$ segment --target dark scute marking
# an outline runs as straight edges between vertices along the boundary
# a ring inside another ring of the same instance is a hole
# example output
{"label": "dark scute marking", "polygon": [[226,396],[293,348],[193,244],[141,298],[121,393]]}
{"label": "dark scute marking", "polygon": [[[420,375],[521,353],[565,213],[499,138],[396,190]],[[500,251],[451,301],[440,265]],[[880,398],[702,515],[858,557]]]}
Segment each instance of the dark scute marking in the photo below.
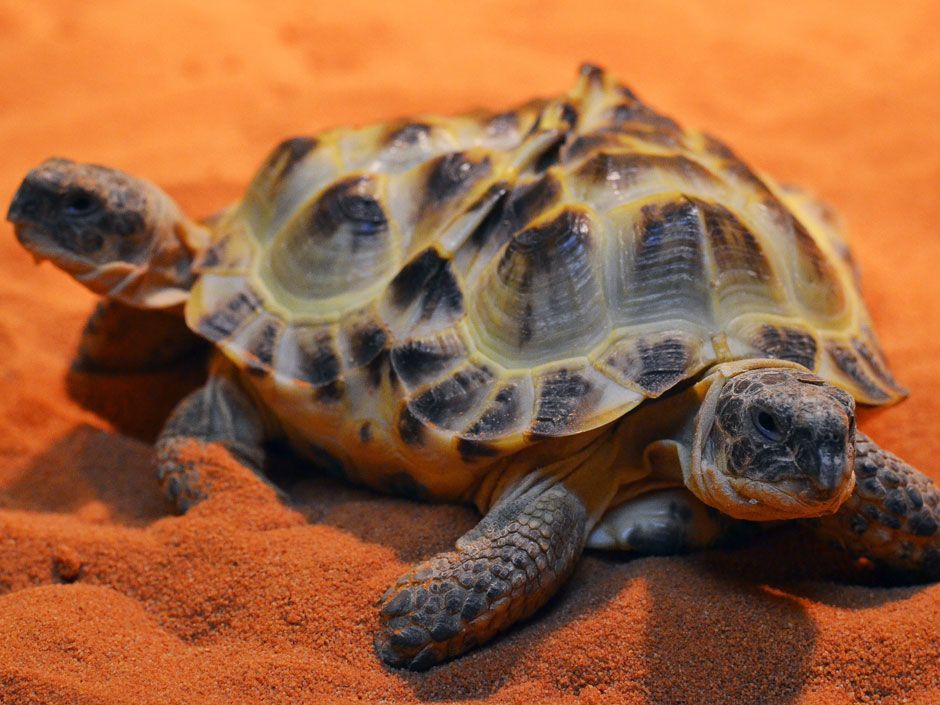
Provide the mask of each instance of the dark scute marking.
{"label": "dark scute marking", "polygon": [[808,332],[795,328],[763,324],[752,342],[754,346],[769,358],[788,360],[798,363],[811,370],[816,369],[816,364],[818,345],[816,339]]}
{"label": "dark scute marking", "polygon": [[269,371],[273,363],[274,351],[284,325],[279,319],[270,319],[256,332],[246,346],[248,354],[252,356],[257,365],[250,365],[248,369],[264,372]]}
{"label": "dark scute marking", "polygon": [[389,476],[384,480],[383,485],[386,491],[390,494],[407,498],[416,501],[421,501],[426,500],[429,494],[427,488],[425,487],[406,472],[399,472]]}
{"label": "dark scute marking", "polygon": [[561,119],[568,124],[571,129],[576,127],[579,117],[577,109],[570,103],[566,102],[562,105],[561,112]]}
{"label": "dark scute marking", "polygon": [[569,268],[580,267],[584,271],[592,248],[590,220],[582,211],[566,209],[548,223],[523,230],[512,237],[497,265],[497,274],[507,286],[513,289],[522,302],[522,314],[518,326],[518,344],[520,349],[532,339],[534,328],[534,308],[531,300],[533,281],[541,278],[550,280],[552,272],[558,268]]}
{"label": "dark scute marking", "polygon": [[464,153],[454,152],[440,157],[430,165],[425,186],[425,196],[420,210],[423,214],[429,209],[437,207],[468,190],[471,185],[489,173],[491,168],[489,156],[485,156],[479,161],[475,162],[469,159]]}
{"label": "dark scute marking", "polygon": [[361,367],[370,363],[384,350],[387,339],[387,335],[384,329],[374,323],[369,322],[354,328],[349,335],[350,356],[355,367]]}
{"label": "dark scute marking", "polygon": [[320,197],[310,216],[308,230],[313,237],[331,238],[342,226],[349,227],[353,234],[359,236],[372,236],[387,229],[387,221],[382,207],[372,195],[375,186],[371,177],[355,176],[339,182],[328,188]]}
{"label": "dark scute marking", "polygon": [[391,358],[392,366],[404,383],[410,387],[416,387],[440,374],[465,353],[463,346],[459,344],[449,344],[444,340],[435,339],[431,340],[411,340],[391,350]]}
{"label": "dark scute marking", "polygon": [[335,403],[341,401],[345,393],[345,383],[341,380],[335,380],[323,386],[315,388],[314,393],[314,399],[319,402],[328,403]]}
{"label": "dark scute marking", "polygon": [[248,318],[261,308],[261,300],[251,289],[244,289],[236,294],[215,311],[203,317],[198,324],[198,332],[210,340],[218,342],[228,337]]}
{"label": "dark scute marking", "polygon": [[557,258],[564,259],[578,254],[591,247],[590,236],[590,221],[584,213],[576,210],[564,210],[548,223],[525,229],[512,238],[498,266],[499,270],[512,265],[514,260],[523,259],[543,271],[552,270]]}
{"label": "dark scute marking", "polygon": [[340,360],[332,335],[328,332],[314,328],[295,328],[294,337],[298,349],[297,368],[291,372],[299,381],[307,382],[315,386],[320,387],[336,382],[340,374]]}
{"label": "dark scute marking", "polygon": [[202,256],[198,262],[198,267],[204,269],[212,268],[218,266],[223,260],[223,254],[225,243],[224,241],[211,246]]}
{"label": "dark scute marking", "polygon": [[410,405],[413,411],[433,424],[450,429],[454,420],[474,407],[486,394],[494,377],[487,367],[470,367],[458,371],[422,394],[412,401]]}
{"label": "dark scute marking", "polygon": [[875,348],[869,345],[864,341],[856,338],[853,342],[853,346],[858,354],[864,359],[879,381],[896,391],[902,393],[906,392],[897,382],[885,366],[881,353]]}
{"label": "dark scute marking", "polygon": [[633,124],[647,125],[658,130],[675,133],[681,132],[679,125],[672,119],[653,110],[643,103],[635,99],[628,99],[625,103],[612,107],[610,120],[613,126],[618,127]]}
{"label": "dark scute marking", "polygon": [[890,397],[864,370],[852,349],[844,345],[829,342],[826,347],[827,352],[839,370],[856,383],[868,396],[877,401],[887,401]]}
{"label": "dark scute marking", "polygon": [[828,260],[815,241],[802,224],[791,216],[790,220],[793,226],[793,232],[798,250],[804,259],[810,264],[817,279],[821,281],[837,283],[837,278]]}
{"label": "dark scute marking", "polygon": [[736,269],[745,269],[762,282],[769,282],[772,277],[770,265],[760,244],[753,233],[730,211],[722,205],[704,202],[697,199],[690,199],[700,209],[718,269],[723,272]]}
{"label": "dark scute marking", "polygon": [[366,381],[371,389],[377,389],[380,387],[383,373],[386,369],[389,357],[387,349],[382,349],[368,364],[366,368],[367,372]]}
{"label": "dark scute marking", "polygon": [[619,183],[621,187],[633,185],[652,170],[659,170],[671,173],[683,179],[717,182],[718,178],[704,166],[682,155],[655,155],[635,153],[613,153],[601,151],[583,163],[576,172],[579,178],[598,185],[606,183]]}
{"label": "dark scute marking", "polygon": [[472,462],[479,459],[493,457],[499,454],[499,450],[495,447],[483,441],[465,438],[460,438],[458,442],[458,451],[462,459],[467,462]]}
{"label": "dark scute marking", "polygon": [[318,144],[314,138],[300,136],[287,139],[282,142],[276,147],[268,161],[268,168],[275,167],[280,163],[280,169],[275,178],[276,182],[282,181],[309,152]]}
{"label": "dark scute marking", "polygon": [[537,158],[532,167],[537,174],[545,171],[559,162],[562,149],[565,143],[565,137],[559,137],[547,146]]}
{"label": "dark scute marking", "polygon": [[407,444],[413,446],[420,446],[424,445],[425,426],[423,422],[413,413],[408,405],[405,405],[400,412],[397,426],[400,438]]}
{"label": "dark scute marking", "polygon": [[718,139],[707,133],[702,133],[702,135],[705,151],[711,154],[724,159],[738,161],[737,155],[726,145]]}
{"label": "dark scute marking", "polygon": [[620,372],[651,396],[657,396],[671,388],[687,375],[693,358],[692,352],[686,341],[680,337],[660,339],[638,339],[635,343],[634,349],[626,352],[615,351],[607,360],[608,365]]}
{"label": "dark scute marking", "polygon": [[405,309],[419,299],[423,318],[428,320],[439,307],[443,307],[454,319],[463,313],[463,295],[453,274],[450,261],[441,257],[433,247],[423,251],[409,262],[390,283],[391,302],[400,309]]}
{"label": "dark scute marking", "polygon": [[513,384],[505,386],[499,390],[482,416],[465,431],[465,436],[472,439],[493,438],[503,436],[509,433],[518,422],[521,411],[521,404],[518,387]]}
{"label": "dark scute marking", "polygon": [[[642,217],[637,224],[632,272],[632,292],[625,304],[638,319],[650,319],[661,315],[663,311],[684,311],[686,316],[698,312],[707,315],[711,299],[706,289],[707,285],[703,262],[701,224],[697,208],[687,200],[683,199],[678,201],[644,206],[641,211]],[[672,288],[675,294],[671,300],[662,297],[661,292]]]}
{"label": "dark scute marking", "polygon": [[384,142],[386,146],[402,147],[413,146],[430,135],[432,129],[428,124],[422,123],[408,123],[393,128],[384,136]]}
{"label": "dark scute marking", "polygon": [[331,453],[321,446],[312,442],[309,442],[305,444],[307,454],[317,468],[338,479],[347,479],[344,463]]}
{"label": "dark scute marking", "polygon": [[470,239],[473,245],[479,248],[485,244],[494,233],[499,233],[500,241],[504,241],[523,228],[537,216],[559,201],[562,190],[561,185],[553,175],[546,174],[537,180],[516,186],[504,200],[497,205],[471,235]]}
{"label": "dark scute marking", "polygon": [[372,431],[370,422],[363,422],[359,430],[359,438],[362,443],[369,443],[372,439]]}
{"label": "dark scute marking", "polygon": [[530,431],[535,435],[554,436],[562,434],[572,429],[585,414],[590,399],[594,391],[590,382],[578,373],[566,370],[561,370],[544,378],[541,387],[537,413]]}

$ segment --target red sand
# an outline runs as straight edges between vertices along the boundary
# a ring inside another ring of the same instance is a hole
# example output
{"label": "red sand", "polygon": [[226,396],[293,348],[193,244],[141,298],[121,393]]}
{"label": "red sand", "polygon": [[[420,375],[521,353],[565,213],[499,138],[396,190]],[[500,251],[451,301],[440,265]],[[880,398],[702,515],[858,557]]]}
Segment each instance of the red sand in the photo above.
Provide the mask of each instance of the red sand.
{"label": "red sand", "polygon": [[[671,559],[610,560],[590,554],[550,610],[489,647],[422,676],[382,670],[371,650],[376,598],[409,563],[444,548],[476,520],[470,510],[397,501],[316,477],[292,486],[297,512],[235,488],[180,518],[171,516],[151,475],[147,442],[124,435],[68,398],[64,379],[92,296],[48,265],[36,270],[5,225],[0,243],[0,411],[0,700],[4,703],[242,703],[476,701],[508,703],[940,703],[940,586],[886,589],[841,584],[827,552],[809,547],[793,531],[746,549]],[[815,189],[845,217],[864,274],[866,294],[896,373],[914,393],[899,407],[864,417],[864,430],[940,479],[939,299],[940,224],[940,9],[935,2],[610,2],[340,3],[328,8],[312,2],[136,2],[0,2],[0,200],[7,202],[24,172],[51,153],[114,164],[161,182],[194,214],[208,214],[234,198],[269,148],[284,135],[422,111],[452,112],[478,105],[499,106],[566,89],[583,58],[608,66],[665,112],[723,137],[760,169]],[[181,385],[167,387],[165,378],[91,382],[97,407],[125,413],[120,426],[146,438]]]}

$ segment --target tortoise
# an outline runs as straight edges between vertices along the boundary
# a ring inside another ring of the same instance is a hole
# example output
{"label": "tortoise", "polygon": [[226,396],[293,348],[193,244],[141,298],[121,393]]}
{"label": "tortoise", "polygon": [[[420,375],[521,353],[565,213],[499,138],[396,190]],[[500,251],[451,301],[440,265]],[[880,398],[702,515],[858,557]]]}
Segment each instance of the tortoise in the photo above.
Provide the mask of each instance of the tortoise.
{"label": "tortoise", "polygon": [[375,651],[390,666],[421,670],[474,648],[539,609],[568,578],[585,548],[667,554],[716,545],[741,527],[801,519],[820,536],[891,575],[924,582],[940,578],[940,496],[930,480],[856,429],[855,404],[887,405],[906,395],[889,371],[861,296],[855,266],[832,212],[808,194],[753,171],[717,138],[683,129],[595,65],[583,65],[574,88],[557,99],[531,101],[511,111],[412,119],[285,140],[265,161],[240,202],[205,222],[190,221],[159,187],[111,168],[51,158],[26,175],[8,211],[19,241],[38,258],[50,260],[104,298],[85,332],[80,355],[103,370],[150,369],[188,355],[188,329],[215,346],[207,382],[179,403],[156,442],[158,475],[170,500],[181,513],[214,491],[186,448],[219,445],[263,483],[264,441],[281,437],[315,466],[379,490],[413,498],[473,504],[484,518],[449,551],[433,557],[403,575],[379,601]]}

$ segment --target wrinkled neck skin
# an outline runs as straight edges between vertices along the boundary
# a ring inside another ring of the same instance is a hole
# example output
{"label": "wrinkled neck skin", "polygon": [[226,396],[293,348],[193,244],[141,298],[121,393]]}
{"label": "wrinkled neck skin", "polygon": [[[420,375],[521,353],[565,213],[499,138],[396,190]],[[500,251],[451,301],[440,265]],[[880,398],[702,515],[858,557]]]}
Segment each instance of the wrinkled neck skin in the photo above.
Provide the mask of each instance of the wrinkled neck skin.
{"label": "wrinkled neck skin", "polygon": [[[684,436],[680,440],[683,483],[703,502],[734,518],[755,521],[770,521],[816,517],[834,513],[854,490],[854,474],[828,502],[806,502],[796,493],[783,491],[767,484],[743,477],[730,477],[718,469],[714,457],[710,456],[707,440],[714,424],[719,396],[725,383],[742,372],[765,368],[805,370],[801,365],[781,360],[762,360],[758,359],[721,364],[713,368],[696,386],[702,401],[691,428],[685,430]],[[775,505],[771,507],[756,497],[773,492]]]}
{"label": "wrinkled neck skin", "polygon": [[95,293],[137,308],[154,309],[180,309],[188,297],[195,277],[193,263],[197,256],[209,246],[211,235],[209,227],[191,221],[181,212],[176,203],[155,186],[150,185],[147,199],[151,209],[147,218],[153,233],[150,246],[131,261],[114,261],[82,271],[72,271],[73,276]]}

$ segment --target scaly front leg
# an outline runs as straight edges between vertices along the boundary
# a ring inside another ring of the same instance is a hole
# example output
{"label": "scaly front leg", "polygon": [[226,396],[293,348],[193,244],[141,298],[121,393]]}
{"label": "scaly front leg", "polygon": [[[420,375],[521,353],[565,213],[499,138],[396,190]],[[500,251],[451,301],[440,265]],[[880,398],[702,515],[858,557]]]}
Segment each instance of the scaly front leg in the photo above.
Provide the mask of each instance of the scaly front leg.
{"label": "scaly front leg", "polygon": [[382,597],[379,629],[374,645],[381,659],[388,665],[421,671],[483,643],[542,606],[569,577],[584,547],[588,516],[582,500],[562,483],[546,490],[539,486],[516,498],[495,505],[477,527],[458,540],[455,551],[441,554],[419,565],[405,575]]}
{"label": "scaly front leg", "polygon": [[867,558],[881,569],[900,578],[921,581],[940,580],[940,493],[931,479],[888,451],[884,450],[862,433],[856,435],[855,490],[836,514],[817,520],[818,531],[854,556]]}

